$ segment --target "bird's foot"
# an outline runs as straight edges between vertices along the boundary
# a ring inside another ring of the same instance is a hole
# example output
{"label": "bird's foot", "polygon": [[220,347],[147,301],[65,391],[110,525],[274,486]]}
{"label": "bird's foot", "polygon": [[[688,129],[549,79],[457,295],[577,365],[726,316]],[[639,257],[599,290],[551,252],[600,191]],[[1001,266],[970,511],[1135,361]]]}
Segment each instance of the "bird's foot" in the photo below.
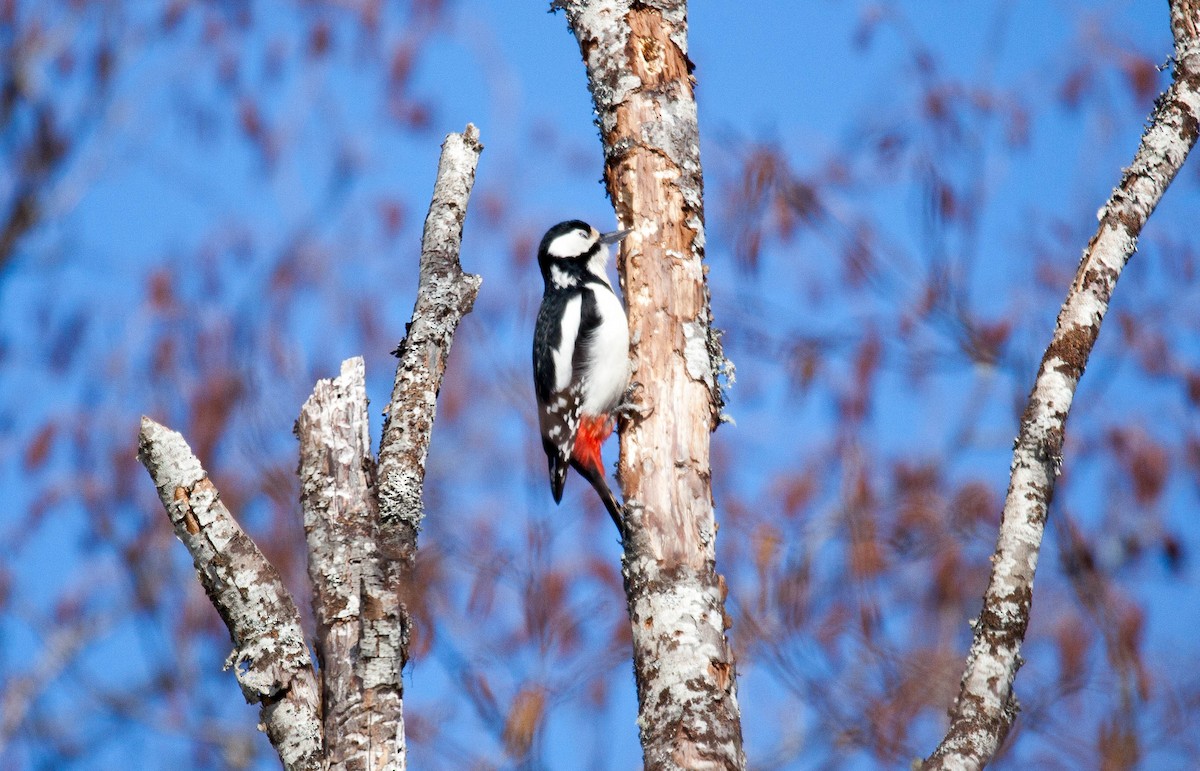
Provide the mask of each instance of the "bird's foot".
{"label": "bird's foot", "polygon": [[636,394],[640,391],[644,391],[642,384],[638,382],[634,382],[629,385],[618,404],[613,410],[613,415],[619,420],[631,421],[636,420],[640,422],[651,415],[654,410],[653,406],[644,404]]}

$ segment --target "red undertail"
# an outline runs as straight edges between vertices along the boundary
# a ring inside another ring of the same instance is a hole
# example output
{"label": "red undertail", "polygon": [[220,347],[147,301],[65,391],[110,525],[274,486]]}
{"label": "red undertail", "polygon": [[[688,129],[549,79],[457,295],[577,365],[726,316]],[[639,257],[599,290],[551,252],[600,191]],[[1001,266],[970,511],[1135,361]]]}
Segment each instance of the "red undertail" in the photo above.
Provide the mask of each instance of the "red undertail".
{"label": "red undertail", "polygon": [[612,434],[613,426],[607,415],[593,416],[581,415],[572,453],[572,459],[577,463],[603,477],[604,471],[601,450],[602,444]]}
{"label": "red undertail", "polygon": [[623,539],[626,535],[622,506],[617,501],[606,482],[601,453],[601,445],[611,435],[614,425],[607,415],[598,416],[581,416],[571,457],[571,464],[591,485],[595,489]]}

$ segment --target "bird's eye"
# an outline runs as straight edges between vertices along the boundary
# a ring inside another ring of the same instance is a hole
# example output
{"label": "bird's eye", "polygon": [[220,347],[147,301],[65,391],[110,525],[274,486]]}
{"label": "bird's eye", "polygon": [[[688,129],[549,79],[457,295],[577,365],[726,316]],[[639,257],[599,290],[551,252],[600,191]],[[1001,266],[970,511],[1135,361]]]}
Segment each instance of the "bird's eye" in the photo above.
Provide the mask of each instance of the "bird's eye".
{"label": "bird's eye", "polygon": [[580,237],[585,238],[585,239],[589,237],[589,235],[587,231],[582,230],[578,230],[577,232]]}

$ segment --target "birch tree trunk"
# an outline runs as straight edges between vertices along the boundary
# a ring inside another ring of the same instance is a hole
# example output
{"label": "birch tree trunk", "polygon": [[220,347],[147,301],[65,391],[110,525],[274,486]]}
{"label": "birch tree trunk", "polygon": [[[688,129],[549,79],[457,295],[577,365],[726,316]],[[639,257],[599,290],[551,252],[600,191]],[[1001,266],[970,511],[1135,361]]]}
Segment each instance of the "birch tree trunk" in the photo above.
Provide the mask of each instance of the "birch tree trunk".
{"label": "birch tree trunk", "polygon": [[286,769],[341,769],[399,771],[406,767],[401,674],[406,661],[411,622],[400,590],[415,561],[417,535],[424,514],[422,495],[426,456],[445,364],[457,325],[473,305],[481,278],[461,272],[458,256],[463,223],[482,145],[474,125],[461,134],[450,134],[445,141],[423,239],[417,298],[408,334],[398,347],[399,361],[377,468],[371,452],[363,360],[359,357],[343,362],[339,378],[319,381],[297,420],[304,516],[314,608],[320,689],[294,601],[274,568],[232,516],[182,436],[144,417],[138,454],[155,483],[177,534],[193,557],[201,583],[229,629],[235,647],[229,662],[248,702],[261,704],[262,724]]}
{"label": "birch tree trunk", "polygon": [[715,524],[710,481],[710,433],[720,423],[722,400],[717,378],[727,367],[711,318],[704,257],[704,224],[697,113],[687,49],[686,1],[634,2],[627,0],[564,0],[552,6],[563,9],[580,46],[596,111],[605,155],[605,181],[621,225],[634,231],[623,243],[618,267],[630,322],[633,371],[643,415],[622,422],[619,476],[624,495],[627,532],[624,571],[639,701],[639,725],[646,769],[745,768],[733,654],[726,638],[725,585],[715,568]]}
{"label": "birch tree trunk", "polygon": [[1046,520],[1062,458],[1066,418],[1120,273],[1134,252],[1140,231],[1195,144],[1200,123],[1200,0],[1170,0],[1170,16],[1175,43],[1173,82],[1158,102],[1132,162],[1099,215],[1099,227],[1086,248],[1043,358],[1021,422],[1014,449],[1011,476],[990,576],[980,616],[972,622],[974,636],[948,732],[923,767],[927,769],[976,769],[991,761],[1010,728],[1019,709],[1012,683],[1021,664],[1020,649],[1029,621],[1033,581]]}

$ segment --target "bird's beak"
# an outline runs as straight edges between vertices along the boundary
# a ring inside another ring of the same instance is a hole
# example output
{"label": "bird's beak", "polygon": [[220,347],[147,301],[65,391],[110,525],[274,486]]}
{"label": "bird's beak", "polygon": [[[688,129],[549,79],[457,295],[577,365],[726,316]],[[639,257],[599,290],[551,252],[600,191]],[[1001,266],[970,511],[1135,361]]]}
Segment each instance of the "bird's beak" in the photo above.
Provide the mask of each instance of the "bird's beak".
{"label": "bird's beak", "polygon": [[601,234],[599,238],[599,243],[604,244],[608,244],[617,243],[633,232],[632,228],[628,229]]}

